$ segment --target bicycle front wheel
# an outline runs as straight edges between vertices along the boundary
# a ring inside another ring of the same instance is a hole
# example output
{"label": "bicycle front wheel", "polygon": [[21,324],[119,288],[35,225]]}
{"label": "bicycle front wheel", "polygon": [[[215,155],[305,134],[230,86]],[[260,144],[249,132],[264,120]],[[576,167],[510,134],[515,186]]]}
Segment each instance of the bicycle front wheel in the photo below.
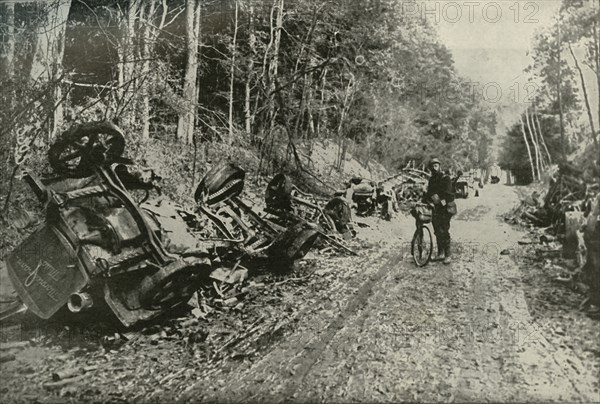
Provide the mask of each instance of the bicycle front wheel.
{"label": "bicycle front wheel", "polygon": [[426,265],[430,260],[433,248],[432,238],[431,233],[428,227],[424,226],[419,228],[415,231],[411,245],[411,252],[413,259],[417,266],[422,267]]}

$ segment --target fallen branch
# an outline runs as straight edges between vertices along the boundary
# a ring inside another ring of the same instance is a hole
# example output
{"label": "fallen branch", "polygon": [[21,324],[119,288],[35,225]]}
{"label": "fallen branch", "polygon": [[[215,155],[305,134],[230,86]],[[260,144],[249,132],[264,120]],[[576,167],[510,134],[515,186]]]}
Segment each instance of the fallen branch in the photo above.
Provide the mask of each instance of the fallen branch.
{"label": "fallen branch", "polygon": [[342,249],[347,252],[355,256],[358,256],[358,253],[352,250],[344,245],[333,237],[327,234],[322,231],[318,231],[320,235],[324,237],[328,243],[332,244],[334,247]]}
{"label": "fallen branch", "polygon": [[29,346],[30,345],[29,341],[20,341],[16,342],[12,342],[0,343],[0,351],[5,351],[13,349],[22,349]]}
{"label": "fallen branch", "polygon": [[52,382],[45,383],[44,382],[43,387],[48,390],[52,390],[61,389],[61,388],[73,383],[80,381],[85,377],[84,375],[80,375],[80,376],[70,378],[63,380]]}
{"label": "fallen branch", "polygon": [[311,277],[312,275],[312,273],[308,275],[303,277],[291,278],[287,279],[282,281],[276,282],[272,285],[277,286],[290,282],[299,281],[305,280]]}

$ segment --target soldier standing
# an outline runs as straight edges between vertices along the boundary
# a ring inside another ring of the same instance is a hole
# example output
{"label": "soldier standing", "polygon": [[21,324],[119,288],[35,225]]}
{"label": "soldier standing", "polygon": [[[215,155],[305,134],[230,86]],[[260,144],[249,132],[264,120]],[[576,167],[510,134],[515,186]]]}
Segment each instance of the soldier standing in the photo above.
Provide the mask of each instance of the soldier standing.
{"label": "soldier standing", "polygon": [[437,242],[438,252],[436,260],[443,260],[444,264],[451,264],[451,239],[449,231],[451,218],[456,212],[456,207],[455,198],[450,177],[442,172],[440,162],[436,157],[430,161],[429,167],[431,174],[428,184],[427,191],[424,197],[425,202],[434,204],[432,222]]}

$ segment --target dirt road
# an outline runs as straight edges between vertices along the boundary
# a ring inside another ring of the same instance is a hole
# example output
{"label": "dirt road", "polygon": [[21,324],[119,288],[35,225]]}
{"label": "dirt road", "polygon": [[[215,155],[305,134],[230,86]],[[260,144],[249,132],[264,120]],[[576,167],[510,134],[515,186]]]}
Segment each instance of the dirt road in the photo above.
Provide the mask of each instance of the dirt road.
{"label": "dirt road", "polygon": [[[520,257],[524,253],[516,243],[524,234],[504,224],[499,215],[509,210],[517,201],[515,189],[499,185],[486,187],[480,197],[458,201],[459,212],[451,224],[456,260],[450,265],[435,263],[418,269],[409,258],[409,242],[414,226],[411,218],[400,215],[388,223],[375,218],[359,219],[370,227],[358,229],[362,248],[358,257],[323,257],[314,254],[299,265],[311,275],[306,284],[288,279],[268,284],[262,299],[248,302],[236,321],[246,319],[251,306],[280,331],[261,339],[260,347],[251,355],[230,353],[218,364],[206,360],[202,339],[194,345],[171,333],[160,341],[150,336],[144,341],[108,349],[92,339],[84,351],[78,341],[66,351],[51,347],[31,347],[15,361],[0,365],[0,401],[55,401],[58,395],[73,402],[96,401],[162,402],[189,401],[397,402],[402,401],[563,401],[600,402],[598,381],[600,345],[594,337],[592,342],[578,343],[579,326],[598,336],[598,321],[590,320],[573,328],[557,327],[558,322],[531,315],[531,302],[526,299],[534,286],[523,282],[523,271],[528,271]],[[85,375],[84,385],[48,392],[41,386],[53,370],[66,366],[93,365],[98,369]],[[215,325],[204,333],[204,339],[220,332]],[[572,311],[565,311],[568,318],[578,315]]]}
{"label": "dirt road", "polygon": [[[226,380],[217,390],[214,383],[201,382],[187,397],[192,400],[205,399],[221,401],[297,401],[301,402],[412,401],[600,401],[597,364],[582,361],[576,353],[565,345],[555,346],[546,338],[545,331],[532,318],[529,313],[517,264],[519,232],[501,222],[498,216],[517,202],[514,190],[500,185],[487,187],[480,197],[458,201],[459,213],[452,224],[452,233],[457,255],[452,265],[433,263],[424,268],[417,268],[407,257],[407,242],[413,227],[408,218],[397,219],[397,237],[389,237],[382,256],[387,258],[380,263],[376,257],[366,261],[356,258],[348,270],[363,278],[363,282],[353,293],[346,295],[336,315],[316,310],[302,319],[293,333],[258,361],[227,374],[215,375],[213,379]],[[511,255],[499,255],[504,249],[510,249]]]}

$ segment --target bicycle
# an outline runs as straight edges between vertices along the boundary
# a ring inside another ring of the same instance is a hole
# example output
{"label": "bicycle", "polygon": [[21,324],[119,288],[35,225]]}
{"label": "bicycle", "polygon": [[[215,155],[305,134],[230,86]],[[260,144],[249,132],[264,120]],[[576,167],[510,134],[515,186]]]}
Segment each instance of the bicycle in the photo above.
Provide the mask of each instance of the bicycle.
{"label": "bicycle", "polygon": [[432,209],[431,205],[424,203],[416,203],[411,211],[411,215],[416,219],[416,229],[413,236],[411,244],[411,253],[416,266],[423,267],[429,263],[433,249],[433,241],[430,229],[426,224],[431,223],[432,217]]}

